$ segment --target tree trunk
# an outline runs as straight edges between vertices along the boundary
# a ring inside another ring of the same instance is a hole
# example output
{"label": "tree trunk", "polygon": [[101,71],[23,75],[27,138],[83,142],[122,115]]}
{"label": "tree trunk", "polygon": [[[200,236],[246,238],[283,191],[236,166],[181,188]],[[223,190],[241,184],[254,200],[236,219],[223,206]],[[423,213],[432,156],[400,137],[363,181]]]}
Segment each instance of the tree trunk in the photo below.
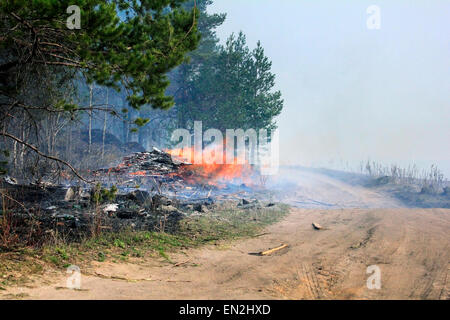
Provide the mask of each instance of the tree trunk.
{"label": "tree trunk", "polygon": [[[123,115],[123,128],[122,126],[123,142],[124,144],[128,142],[128,134],[129,130],[128,126],[129,110],[127,113]],[[124,106],[123,108],[125,108],[125,103]]]}
{"label": "tree trunk", "polygon": [[13,158],[14,170],[17,166],[17,143],[18,142],[14,141],[13,146]]}
{"label": "tree trunk", "polygon": [[[104,158],[105,146],[106,130],[107,122],[107,118],[108,112],[104,112],[103,133],[102,131],[102,152],[101,157],[103,161]],[[106,105],[108,108],[109,104],[109,88],[106,88]]]}
{"label": "tree trunk", "polygon": [[89,155],[91,153],[92,135],[92,124],[93,106],[93,102],[92,104],[93,96],[93,85],[92,83],[89,87],[89,95],[90,93],[89,100],[89,121],[88,136],[89,134],[88,143],[88,151]]}

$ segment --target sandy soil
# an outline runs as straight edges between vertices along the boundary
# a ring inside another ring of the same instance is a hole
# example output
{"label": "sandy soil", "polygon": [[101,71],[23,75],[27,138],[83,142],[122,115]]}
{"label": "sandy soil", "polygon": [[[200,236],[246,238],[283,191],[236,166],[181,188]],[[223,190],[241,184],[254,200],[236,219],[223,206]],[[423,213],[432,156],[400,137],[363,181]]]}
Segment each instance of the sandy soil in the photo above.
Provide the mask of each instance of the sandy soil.
{"label": "sandy soil", "polygon": [[[450,209],[416,209],[398,208],[396,201],[367,190],[360,189],[323,177],[316,176],[314,182],[299,188],[295,199],[291,199],[291,203],[308,201],[313,208],[293,208],[291,214],[281,222],[266,229],[266,234],[227,245],[207,247],[178,253],[170,257],[174,261],[184,263],[176,267],[166,262],[154,260],[123,264],[96,263],[88,270],[82,270],[82,291],[65,289],[67,274],[49,274],[37,280],[33,287],[11,288],[2,293],[3,299],[15,295],[33,299],[449,299],[450,219]],[[370,274],[366,274],[367,266],[377,265],[381,271],[381,289],[368,289],[366,283]],[[288,248],[269,256],[260,256],[255,253],[287,243]],[[324,230],[313,230],[311,223],[316,222],[323,226]]]}

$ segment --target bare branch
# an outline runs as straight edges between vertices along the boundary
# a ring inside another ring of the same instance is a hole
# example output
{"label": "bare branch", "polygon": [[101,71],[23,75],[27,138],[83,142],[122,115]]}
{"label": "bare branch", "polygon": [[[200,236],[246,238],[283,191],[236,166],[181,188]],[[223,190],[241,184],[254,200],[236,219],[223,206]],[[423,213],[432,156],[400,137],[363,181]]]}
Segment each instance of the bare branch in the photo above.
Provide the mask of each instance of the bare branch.
{"label": "bare branch", "polygon": [[40,156],[63,164],[69,168],[78,178],[87,183],[92,183],[95,181],[85,179],[84,177],[79,174],[75,168],[66,161],[63,160],[53,156],[44,154],[36,147],[12,135],[6,132],[0,132],[1,137],[2,136],[7,137],[23,145],[37,153]]}

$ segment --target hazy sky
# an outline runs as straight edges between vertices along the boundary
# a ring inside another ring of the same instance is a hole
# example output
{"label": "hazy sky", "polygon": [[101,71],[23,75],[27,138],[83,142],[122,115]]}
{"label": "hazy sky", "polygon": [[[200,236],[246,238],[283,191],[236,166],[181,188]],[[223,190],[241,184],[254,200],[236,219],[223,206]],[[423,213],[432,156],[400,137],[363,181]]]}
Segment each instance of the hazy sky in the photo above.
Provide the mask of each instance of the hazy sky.
{"label": "hazy sky", "polygon": [[[395,162],[400,164],[415,163],[425,167],[435,162],[450,178],[450,0],[411,1],[397,0],[393,1],[335,0],[326,1],[308,0],[215,0],[209,12],[227,12],[227,20],[218,30],[219,37],[223,40],[233,32],[244,31],[251,49],[259,39],[273,63],[273,71],[276,75],[277,89],[281,90],[285,101],[285,107],[278,119],[280,129],[282,162],[309,165],[330,165],[330,160],[334,160],[334,165],[342,160],[347,161],[355,168],[360,161],[370,158],[388,163]],[[381,30],[368,30],[366,23],[369,16],[366,11],[370,5],[377,5],[381,11]]]}

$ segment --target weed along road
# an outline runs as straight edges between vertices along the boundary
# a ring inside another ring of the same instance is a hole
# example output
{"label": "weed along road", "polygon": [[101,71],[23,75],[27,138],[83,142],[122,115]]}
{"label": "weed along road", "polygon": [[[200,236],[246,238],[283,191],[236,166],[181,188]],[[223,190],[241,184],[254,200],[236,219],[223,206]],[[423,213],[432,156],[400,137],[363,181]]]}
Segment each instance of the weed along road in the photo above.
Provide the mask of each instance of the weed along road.
{"label": "weed along road", "polygon": [[[77,290],[66,289],[67,276],[65,272],[59,271],[48,272],[24,286],[13,287],[1,292],[2,298],[24,297],[28,299],[449,299],[448,273],[450,254],[450,239],[448,233],[450,226],[450,209],[423,209],[395,207],[376,209],[376,201],[389,201],[374,192],[348,185],[323,176],[316,176],[314,193],[324,189],[334,190],[320,200],[330,202],[343,198],[342,192],[349,200],[369,203],[371,208],[291,208],[289,214],[280,221],[267,227],[260,234],[240,240],[220,241],[214,244],[169,252],[169,260],[159,257],[130,259],[125,262],[104,261],[91,263],[81,269],[81,288]],[[314,228],[312,223],[320,225],[321,229]],[[388,203],[380,202],[380,207],[385,207]],[[329,183],[339,187],[329,188]],[[374,276],[380,277],[372,282]]]}

